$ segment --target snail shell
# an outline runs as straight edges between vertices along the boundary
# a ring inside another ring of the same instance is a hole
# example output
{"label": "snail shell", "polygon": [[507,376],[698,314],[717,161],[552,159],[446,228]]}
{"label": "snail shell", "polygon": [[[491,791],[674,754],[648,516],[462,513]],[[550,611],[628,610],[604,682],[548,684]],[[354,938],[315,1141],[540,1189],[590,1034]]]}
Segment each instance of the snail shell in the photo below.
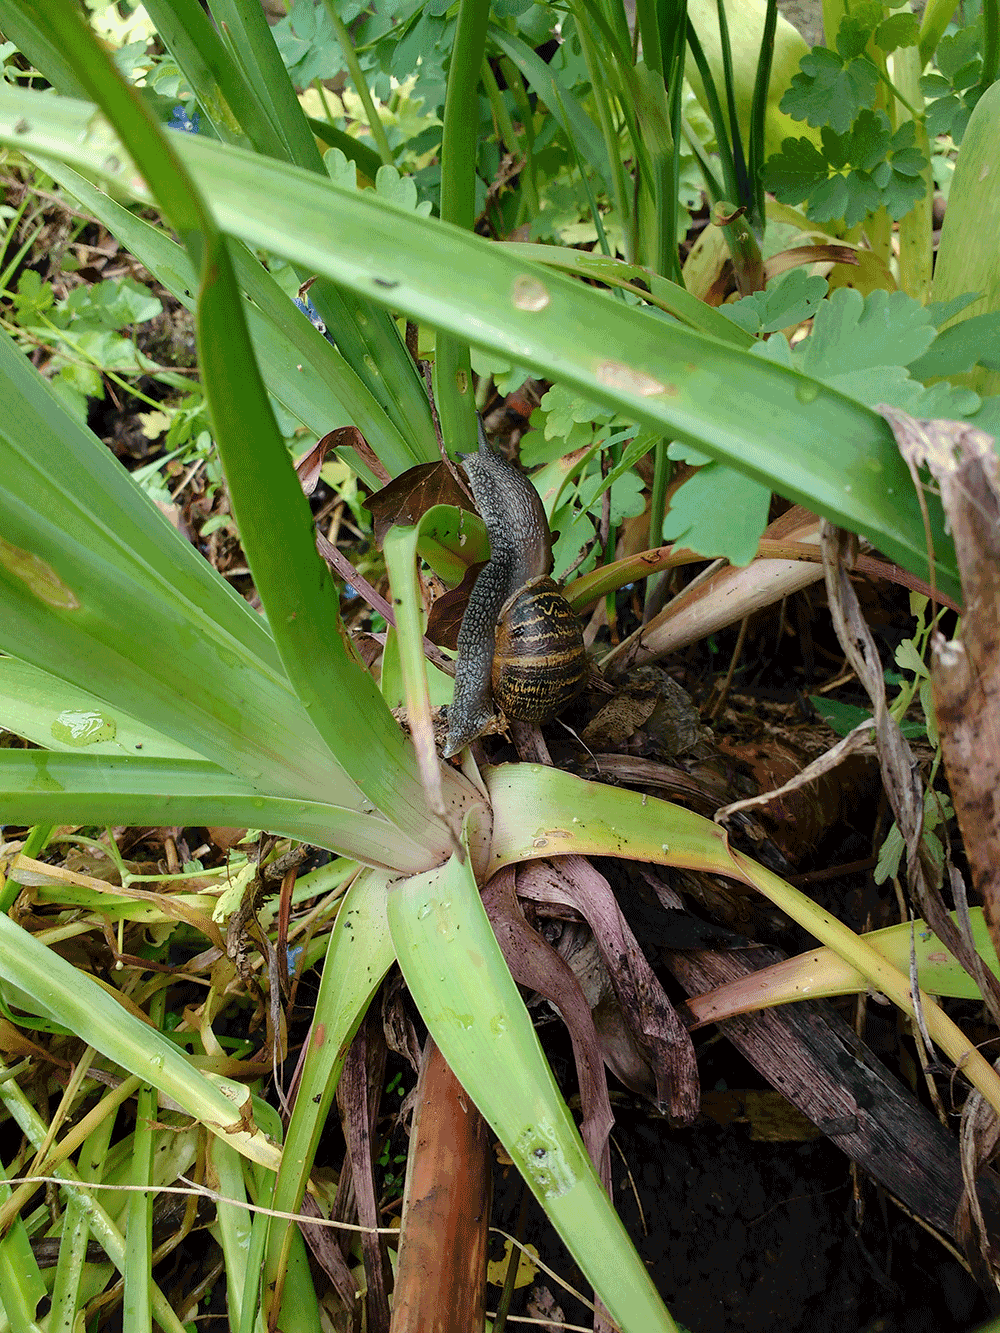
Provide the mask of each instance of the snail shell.
{"label": "snail shell", "polygon": [[501,609],[496,628],[491,680],[494,702],[508,719],[530,722],[542,722],[551,719],[569,703],[585,684],[589,670],[580,622],[555,582],[546,575],[529,582],[509,598]]}

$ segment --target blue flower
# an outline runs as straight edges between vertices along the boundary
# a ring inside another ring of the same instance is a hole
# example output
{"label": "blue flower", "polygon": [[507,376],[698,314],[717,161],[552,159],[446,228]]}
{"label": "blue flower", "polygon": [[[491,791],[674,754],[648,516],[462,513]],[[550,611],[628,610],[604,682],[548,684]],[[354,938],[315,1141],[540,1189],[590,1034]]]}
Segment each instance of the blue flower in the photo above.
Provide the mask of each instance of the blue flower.
{"label": "blue flower", "polygon": [[184,104],[178,104],[173,110],[170,119],[167,123],[167,127],[187,133],[195,134],[199,133],[200,123],[200,112],[196,109],[189,115]]}

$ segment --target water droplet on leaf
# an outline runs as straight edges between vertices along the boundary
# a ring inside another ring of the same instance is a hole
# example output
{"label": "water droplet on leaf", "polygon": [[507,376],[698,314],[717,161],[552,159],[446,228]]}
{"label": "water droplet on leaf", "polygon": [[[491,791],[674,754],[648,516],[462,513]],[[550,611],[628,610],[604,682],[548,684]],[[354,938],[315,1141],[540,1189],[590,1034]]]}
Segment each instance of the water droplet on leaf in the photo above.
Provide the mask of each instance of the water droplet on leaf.
{"label": "water droplet on leaf", "polygon": [[551,297],[545,286],[536,278],[526,275],[522,275],[515,279],[512,288],[512,302],[516,308],[527,311],[539,311],[550,305]]}

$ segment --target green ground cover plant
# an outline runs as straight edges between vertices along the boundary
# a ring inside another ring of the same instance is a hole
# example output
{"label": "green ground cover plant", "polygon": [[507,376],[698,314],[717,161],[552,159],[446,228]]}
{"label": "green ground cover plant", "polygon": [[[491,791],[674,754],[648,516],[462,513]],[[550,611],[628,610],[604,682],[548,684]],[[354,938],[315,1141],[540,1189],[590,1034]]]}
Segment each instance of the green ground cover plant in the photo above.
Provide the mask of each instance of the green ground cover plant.
{"label": "green ground cover plant", "polygon": [[[14,1023],[63,1027],[89,1044],[72,1095],[101,1058],[125,1078],[53,1153],[49,1128],[7,1070],[0,1095],[67,1200],[50,1319],[67,1329],[112,1271],[84,1263],[88,1227],[124,1278],[127,1327],[183,1327],[152,1279],[149,1200],[142,1188],[116,1212],[88,1188],[88,1160],[102,1162],[103,1183],[164,1184],[206,1153],[216,1175],[231,1328],[324,1326],[294,1225],[350,1040],[394,961],[438,1045],[624,1333],[675,1328],[599,1182],[484,912],[479,892],[496,870],[552,854],[615,856],[724,874],[763,893],[908,1014],[914,1007],[906,968],[728,844],[720,827],[682,808],[531,764],[453,768],[434,752],[418,562],[456,583],[485,534],[475,515],[438,505],[385,537],[398,666],[374,681],[343,627],[337,587],[321,557],[288,444],[354,425],[368,445],[340,444],[339,460],[368,486],[439,458],[430,399],[400,325],[409,320],[433,347],[435,403],[447,452],[466,452],[476,437],[473,369],[510,385],[524,369],[553,382],[524,447],[559,537],[556,573],[578,566],[587,528],[606,498],[615,521],[643,505],[634,464],[653,453],[652,544],[658,544],[671,465],[698,465],[667,519],[669,536],[705,555],[752,558],[773,491],[866,538],[891,560],[954,599],[962,595],[955,558],[935,497],[918,497],[878,403],[991,428],[997,286],[989,229],[951,242],[949,228],[997,207],[997,183],[977,170],[996,119],[997,5],[949,37],[944,7],[931,4],[921,20],[875,6],[824,15],[833,45],[809,53],[768,7],[699,14],[665,2],[638,5],[640,58],[622,5],[585,0],[560,11],[562,44],[548,63],[534,49],[553,31],[555,8],[482,3],[358,9],[298,2],[274,30],[251,0],[148,0],[157,46],[140,39],[110,56],[69,0],[0,0],[8,76],[0,92],[0,139],[98,219],[195,318],[202,391],[236,526],[264,613],[258,616],[180,536],[80,419],[99,381],[79,378],[83,352],[94,374],[150,368],[123,331],[153,307],[131,284],[92,287],[57,304],[27,275],[12,289],[16,334],[0,330],[0,382],[17,409],[0,424],[0,697],[13,729],[40,748],[0,750],[3,822],[31,829],[21,857],[36,858],[56,825],[204,825],[256,829],[327,848],[342,858],[308,885],[330,916],[307,958],[325,957],[313,1028],[288,1126],[233,1073],[210,1029],[171,1040],[157,973],[130,1008],[7,914],[19,890],[13,877],[0,896],[2,998]],[[193,929],[218,946],[225,915],[204,892],[144,895],[124,866],[123,893],[55,901],[87,918]],[[678,247],[699,164],[743,296],[720,312],[686,287]],[[11,1192],[0,1250],[0,1298],[14,1330],[32,1329],[44,1285]],[[852,288],[796,268],[765,284],[764,264],[794,233],[867,256]],[[999,1111],[997,1074],[930,997],[923,1017],[934,1040]],[[963,140],[932,286],[930,138],[946,129]],[[308,119],[295,88],[339,73],[358,99]],[[106,1151],[118,1106],[135,1093],[140,1117],[117,1157]],[[532,239],[595,240],[600,254],[502,239],[526,223]],[[57,357],[54,378],[43,379],[24,353],[41,342]],[[504,152],[519,162],[514,186],[489,197]],[[327,338],[291,299],[304,284]],[[683,86],[689,52],[704,113]],[[385,699],[406,699],[406,732]],[[482,213],[498,240],[473,232]],[[783,336],[811,318],[808,337]]]}

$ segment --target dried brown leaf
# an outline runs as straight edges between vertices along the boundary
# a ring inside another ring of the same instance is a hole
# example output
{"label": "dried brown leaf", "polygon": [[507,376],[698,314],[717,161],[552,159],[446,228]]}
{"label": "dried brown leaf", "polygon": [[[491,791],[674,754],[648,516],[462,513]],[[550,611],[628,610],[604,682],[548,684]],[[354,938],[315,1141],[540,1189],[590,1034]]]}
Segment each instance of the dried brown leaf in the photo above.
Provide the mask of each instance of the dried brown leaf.
{"label": "dried brown leaf", "polygon": [[366,501],[366,506],[372,514],[376,541],[380,548],[388,531],[393,525],[414,525],[426,511],[438,504],[448,504],[470,509],[471,502],[460,488],[453,473],[444,462],[417,464],[390,482]]}

